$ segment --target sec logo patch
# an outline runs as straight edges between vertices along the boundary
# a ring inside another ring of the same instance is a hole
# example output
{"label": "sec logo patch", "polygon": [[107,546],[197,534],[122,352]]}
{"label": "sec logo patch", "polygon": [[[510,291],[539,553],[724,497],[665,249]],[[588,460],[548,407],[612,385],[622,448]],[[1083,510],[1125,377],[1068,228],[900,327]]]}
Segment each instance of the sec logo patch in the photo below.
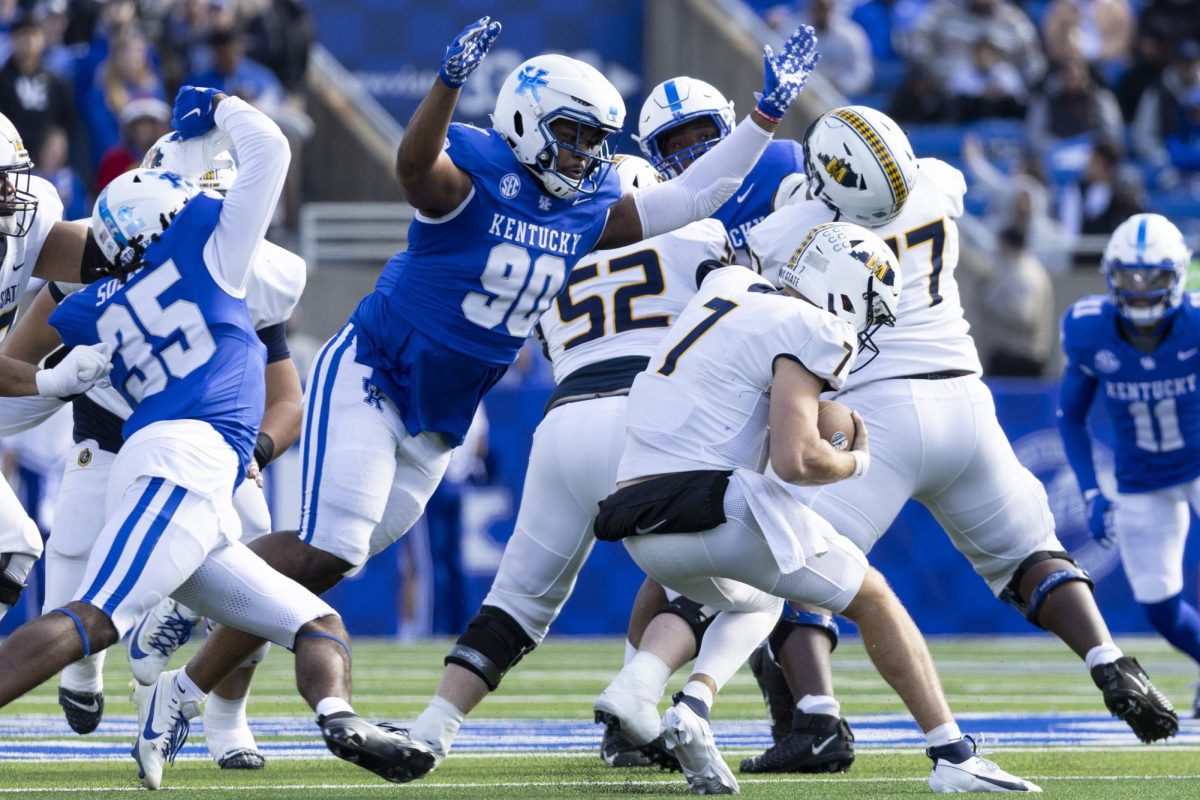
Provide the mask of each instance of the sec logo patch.
{"label": "sec logo patch", "polygon": [[507,199],[513,199],[518,195],[521,189],[521,182],[519,177],[513,173],[508,173],[501,178],[499,184],[499,190],[502,196]]}

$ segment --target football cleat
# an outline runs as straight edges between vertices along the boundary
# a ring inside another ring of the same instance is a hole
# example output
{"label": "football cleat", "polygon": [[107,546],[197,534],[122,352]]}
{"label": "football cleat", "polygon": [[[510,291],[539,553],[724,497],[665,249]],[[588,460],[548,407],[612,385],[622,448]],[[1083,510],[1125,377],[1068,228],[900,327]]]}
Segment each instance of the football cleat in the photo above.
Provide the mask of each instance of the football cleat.
{"label": "football cleat", "polygon": [[1193,699],[1192,706],[1192,715],[1193,719],[1200,719],[1200,682],[1197,682],[1196,687],[1196,692]]}
{"label": "football cleat", "polygon": [[740,789],[736,779],[716,747],[708,720],[701,717],[687,705],[681,702],[677,693],[674,704],[664,715],[661,722],[661,735],[665,745],[678,759],[690,790],[696,794],[738,794]]}
{"label": "football cleat", "polygon": [[188,738],[191,719],[200,714],[200,703],[196,701],[185,701],[175,679],[179,670],[162,673],[151,687],[135,683],[133,697],[138,709],[138,730],[131,754],[139,766],[139,775],[146,789],[159,789],[165,764],[174,762],[176,755]]}
{"label": "football cleat", "polygon": [[391,782],[404,783],[424,777],[436,767],[442,758],[426,745],[411,738],[407,730],[386,724],[373,725],[351,712],[339,712],[325,717],[319,717],[317,721],[328,749],[336,756],[370,771]]}
{"label": "football cleat", "polygon": [[265,768],[265,757],[258,749],[246,748],[242,748],[224,752],[223,756],[213,756],[219,768],[233,770],[257,770]]}
{"label": "football cleat", "polygon": [[1150,681],[1147,675],[1135,658],[1124,656],[1111,663],[1098,665],[1091,670],[1092,679],[1103,693],[1104,701],[1109,711],[1126,722],[1140,740],[1147,743],[1174,736],[1178,731],[1178,717],[1172,704]]}
{"label": "football cleat", "polygon": [[792,730],[788,734],[761,755],[745,759],[741,762],[740,771],[744,773],[830,773],[847,771],[855,759],[854,736],[846,720],[832,715],[798,713],[794,715]]}
{"label": "football cleat", "polygon": [[600,747],[600,755],[605,764],[613,768],[645,767],[653,765],[649,757],[642,752],[642,748],[634,744],[620,732],[619,719],[598,711],[595,714],[595,721],[605,725]]}
{"label": "football cleat", "polygon": [[648,700],[620,687],[615,682],[607,687],[597,698],[594,704],[595,721],[615,728],[631,744],[638,747],[643,746],[657,737],[659,733],[660,721],[655,702]]}
{"label": "football cleat", "polygon": [[95,730],[102,719],[104,710],[104,693],[77,692],[60,687],[58,691],[58,702],[71,729],[78,734],[88,734]]}
{"label": "football cleat", "polygon": [[749,660],[751,670],[757,682],[768,709],[771,725],[771,733],[774,744],[778,745],[792,731],[794,714],[796,710],[795,701],[781,669],[770,656],[767,647],[761,646],[754,651]]}
{"label": "football cleat", "polygon": [[926,754],[934,762],[928,783],[934,793],[997,792],[1026,792],[1041,793],[1041,788],[1035,784],[1007,773],[993,762],[978,755],[976,741],[968,735],[963,739],[950,744],[927,749]]}
{"label": "football cleat", "polygon": [[265,768],[265,756],[258,750],[254,737],[249,728],[244,717],[240,717],[234,722],[210,714],[211,702],[205,706],[204,726],[206,743],[209,754],[221,769],[255,770]]}
{"label": "football cleat", "polygon": [[128,650],[130,670],[138,682],[148,686],[154,684],[168,663],[172,654],[190,639],[193,630],[200,617],[170,598],[166,598],[143,617],[130,638]]}

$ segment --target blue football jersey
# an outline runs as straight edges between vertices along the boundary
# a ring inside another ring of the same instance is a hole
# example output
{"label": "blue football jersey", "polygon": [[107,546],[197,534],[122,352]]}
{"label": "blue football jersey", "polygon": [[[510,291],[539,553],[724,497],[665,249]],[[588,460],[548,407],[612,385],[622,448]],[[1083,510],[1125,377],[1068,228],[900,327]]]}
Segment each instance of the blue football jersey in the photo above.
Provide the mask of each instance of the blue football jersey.
{"label": "blue football jersey", "polygon": [[1117,484],[1120,492],[1139,493],[1187,482],[1200,475],[1200,393],[1198,383],[1200,368],[1200,295],[1188,294],[1175,316],[1167,336],[1151,353],[1143,353],[1119,333],[1119,315],[1114,305],[1102,296],[1090,296],[1077,301],[1065,315],[1062,328],[1063,346],[1070,365],[1095,378],[1097,391],[1111,419],[1115,434],[1114,453]]}
{"label": "blue football jersey", "polygon": [[159,239],[148,247],[144,258],[149,265],[131,275],[123,285],[116,279],[101,280],[65,298],[49,318],[65,344],[73,346],[107,342],[114,347],[111,381],[134,410],[122,429],[126,438],[156,421],[192,419],[209,422],[238,454],[241,479],[251,458],[264,409],[266,350],[257,335],[243,299],[234,298],[216,283],[204,262],[203,251],[218,222],[222,201],[205,194],[192,198]]}
{"label": "blue football jersey", "polygon": [[736,195],[722,205],[712,216],[724,224],[732,246],[736,249],[747,253],[746,233],[774,210],[773,205],[781,180],[791,173],[802,173],[804,169],[803,147],[793,140],[776,140],[769,143],[765,151],[743,182]]}

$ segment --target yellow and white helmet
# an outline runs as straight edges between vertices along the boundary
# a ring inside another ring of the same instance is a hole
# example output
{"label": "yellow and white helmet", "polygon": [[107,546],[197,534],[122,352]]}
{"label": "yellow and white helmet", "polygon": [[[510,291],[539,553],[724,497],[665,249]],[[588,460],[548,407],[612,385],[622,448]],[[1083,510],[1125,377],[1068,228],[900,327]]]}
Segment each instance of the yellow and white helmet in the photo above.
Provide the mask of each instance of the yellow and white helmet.
{"label": "yellow and white helmet", "polygon": [[141,167],[148,169],[157,169],[171,171],[187,177],[201,189],[213,190],[223,195],[230,189],[237,177],[237,167],[230,150],[222,150],[209,157],[208,152],[211,148],[203,137],[179,141],[175,140],[173,132],[163,136],[146,151]]}
{"label": "yellow and white helmet", "polygon": [[621,190],[623,194],[650,187],[660,183],[662,179],[658,171],[645,159],[635,156],[621,154],[614,157],[614,168],[621,185]]}
{"label": "yellow and white helmet", "polygon": [[33,163],[16,128],[6,116],[0,114],[0,191],[0,234],[16,237],[23,237],[29,232],[37,211],[38,199],[30,190]]}
{"label": "yellow and white helmet", "polygon": [[881,112],[864,106],[848,106],[834,109],[820,116],[810,127],[804,139],[805,169],[810,192],[844,217],[860,224],[875,227],[888,223],[900,213],[915,183],[917,163],[908,139],[897,123]]}

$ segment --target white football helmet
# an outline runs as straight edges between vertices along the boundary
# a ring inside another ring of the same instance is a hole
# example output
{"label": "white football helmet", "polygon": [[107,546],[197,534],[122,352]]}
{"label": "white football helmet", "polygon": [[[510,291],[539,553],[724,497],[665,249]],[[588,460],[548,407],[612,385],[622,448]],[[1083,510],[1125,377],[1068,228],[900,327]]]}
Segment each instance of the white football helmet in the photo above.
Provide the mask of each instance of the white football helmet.
{"label": "white football helmet", "polygon": [[[681,162],[690,163],[730,133],[736,122],[733,103],[711,84],[694,78],[681,76],[660,83],[649,94],[643,104],[639,119],[637,140],[642,151],[654,166],[667,178],[680,175],[685,168]],[[705,118],[712,120],[718,132],[717,136],[667,156],[662,153],[660,136],[675,127]]]}
{"label": "white football helmet", "polygon": [[1121,315],[1135,324],[1154,324],[1172,314],[1182,303],[1191,253],[1180,230],[1166,218],[1157,214],[1144,213],[1135,215],[1121,223],[1110,237],[1102,257],[1101,266],[1107,282],[1111,299]]}
{"label": "white football helmet", "polygon": [[658,171],[645,159],[635,156],[619,154],[615,156],[613,162],[615,171],[620,182],[622,194],[649,187],[660,183],[662,179]]}
{"label": "white football helmet", "polygon": [[0,114],[0,234],[21,238],[27,234],[34,220],[38,205],[38,198],[29,190],[33,163],[16,128],[6,116]]}
{"label": "white football helmet", "polygon": [[140,257],[146,246],[172,222],[175,216],[199,190],[195,184],[177,173],[159,170],[135,169],[118,176],[102,190],[95,204],[91,224],[92,234],[108,261],[116,267],[130,268]]}
{"label": "white football helmet", "polygon": [[205,158],[207,148],[201,139],[175,140],[173,132],[163,136],[148,149],[141,164],[142,168],[164,170],[178,173],[193,181],[201,189],[213,190],[223,195],[230,189],[237,177],[237,167],[230,150],[222,150],[210,158]]}
{"label": "white football helmet", "polygon": [[907,137],[898,125],[885,114],[864,106],[849,106],[834,109],[822,115],[809,127],[804,140],[805,168],[811,193],[843,216],[860,224],[876,227],[891,221],[900,213],[913,187],[916,178],[917,162]]}
{"label": "white football helmet", "polygon": [[873,335],[882,325],[894,325],[901,283],[898,260],[893,252],[879,236],[859,225],[845,222],[831,222],[818,225],[811,230],[780,269],[778,284],[791,288],[818,306],[851,324],[858,333],[859,349],[873,354],[865,361],[860,358],[859,369],[879,352],[872,340]]}
{"label": "white football helmet", "polygon": [[[552,196],[564,198],[577,194],[593,194],[598,190],[611,163],[612,137],[620,133],[625,118],[625,106],[620,93],[598,70],[583,62],[563,55],[547,54],[528,59],[516,68],[501,85],[492,119],[493,127],[505,137],[520,161],[528,167]],[[576,176],[561,171],[558,161],[563,150],[583,157],[582,171]],[[553,122],[564,119],[575,123],[574,140],[560,139],[549,128]],[[585,141],[598,131],[599,141]]]}

